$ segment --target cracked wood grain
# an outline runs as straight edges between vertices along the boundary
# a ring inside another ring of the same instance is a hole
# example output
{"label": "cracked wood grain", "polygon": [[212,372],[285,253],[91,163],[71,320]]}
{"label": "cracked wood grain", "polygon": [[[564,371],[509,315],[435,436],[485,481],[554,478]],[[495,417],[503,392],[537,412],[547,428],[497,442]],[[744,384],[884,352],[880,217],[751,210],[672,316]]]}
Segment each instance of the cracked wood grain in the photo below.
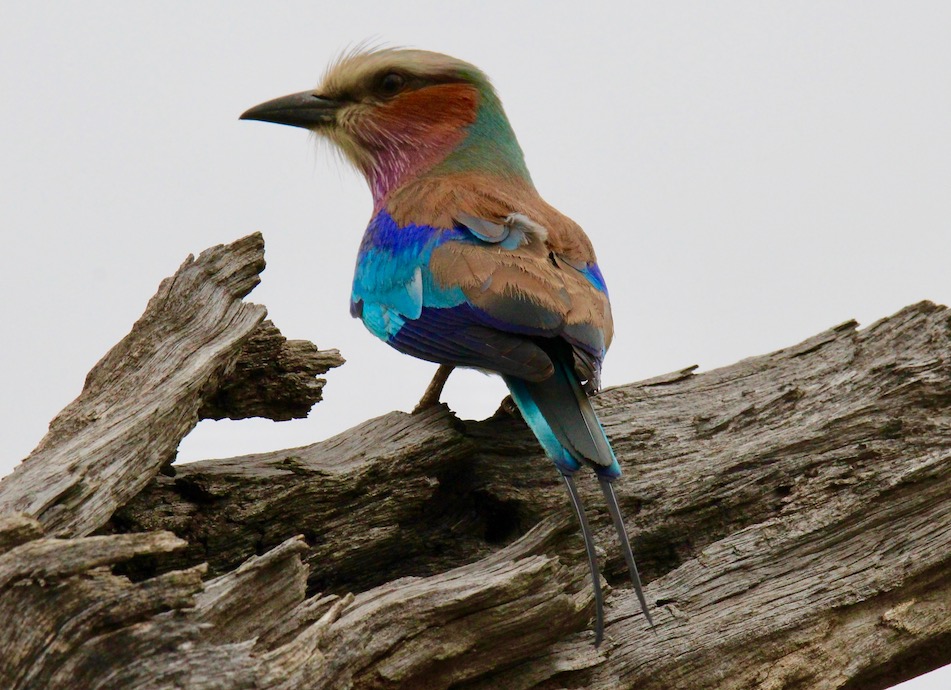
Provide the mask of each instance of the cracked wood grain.
{"label": "cracked wood grain", "polygon": [[81,394],[51,422],[49,432],[29,457],[0,482],[0,513],[24,513],[37,519],[50,533],[62,536],[86,535],[102,526],[116,509],[138,493],[159,470],[173,461],[181,440],[198,422],[199,416],[258,415],[281,419],[304,415],[320,397],[323,382],[313,377],[343,363],[337,352],[322,353],[306,341],[286,341],[271,323],[262,324],[267,309],[242,300],[258,283],[264,264],[264,241],[258,233],[232,243],[207,249],[196,259],[190,255],[174,275],[164,280],[130,333],[99,361],[87,377]]}
{"label": "cracked wood grain", "polygon": [[[301,554],[308,547],[298,538],[290,539],[264,555],[251,558],[234,571],[203,583],[201,566],[132,582],[101,567],[144,553],[154,554],[178,548],[182,542],[166,532],[66,539],[42,538],[17,546],[2,557],[0,572],[5,574],[7,561],[18,565],[17,578],[0,578],[0,614],[6,621],[30,612],[30,624],[0,628],[0,683],[11,690],[41,687],[51,690],[77,688],[282,688],[298,690],[355,687],[446,687],[546,649],[552,636],[584,626],[592,600],[581,568],[570,567],[541,553],[554,536],[565,530],[565,522],[548,521],[508,547],[480,561],[427,578],[407,578],[355,595],[305,598]],[[59,553],[67,556],[60,567],[51,567]]]}
{"label": "cracked wood grain", "polygon": [[[792,347],[709,372],[682,371],[603,392],[596,405],[626,473],[617,486],[659,623],[657,636],[649,634],[625,585],[624,566],[593,481],[580,481],[607,562],[606,578],[617,587],[609,599],[607,660],[594,667],[565,672],[561,660],[582,657],[590,639],[585,630],[557,642],[558,656],[544,655],[505,671],[505,687],[545,687],[555,673],[564,686],[623,687],[883,687],[951,660],[948,583],[951,477],[951,371],[948,309],[922,302],[862,330],[850,321]],[[431,575],[484,556],[546,517],[567,514],[566,502],[556,478],[521,421],[503,415],[483,422],[461,422],[444,408],[413,416],[393,412],[325,442],[287,451],[182,466],[176,479],[160,477],[115,516],[112,529],[170,529],[188,538],[191,545],[167,559],[166,568],[207,561],[213,572],[225,572],[257,549],[270,547],[305,525],[310,591],[363,591],[402,576]],[[569,534],[549,551],[569,562],[581,562],[577,535]],[[900,628],[883,620],[915,620]]]}
{"label": "cracked wood grain", "polygon": [[594,480],[579,481],[606,564],[608,591],[606,643],[595,651],[589,627],[592,603],[578,536],[556,474],[521,421],[504,413],[480,422],[458,420],[447,408],[383,415],[327,441],[285,451],[175,466],[175,476],[158,474],[199,416],[300,416],[321,396],[318,376],[340,356],[279,335],[259,307],[242,302],[264,264],[260,235],[206,251],[165,282],[130,335],[94,369],[81,396],[61,414],[31,458],[0,484],[0,619],[19,623],[0,627],[0,686],[14,688],[539,688],[826,688],[876,690],[951,661],[951,314],[944,306],[917,303],[862,330],[849,321],[789,348],[705,373],[693,367],[603,392],[595,402],[626,474],[617,487],[658,626],[653,633],[640,616]]}

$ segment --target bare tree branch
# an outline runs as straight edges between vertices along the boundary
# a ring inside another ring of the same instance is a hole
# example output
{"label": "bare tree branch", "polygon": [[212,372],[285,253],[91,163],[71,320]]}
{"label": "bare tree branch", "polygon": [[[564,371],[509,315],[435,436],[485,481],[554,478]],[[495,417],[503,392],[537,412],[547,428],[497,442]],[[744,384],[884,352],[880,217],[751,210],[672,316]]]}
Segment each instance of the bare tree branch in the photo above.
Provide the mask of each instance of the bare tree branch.
{"label": "bare tree branch", "polygon": [[271,321],[264,321],[252,333],[242,348],[237,361],[227,377],[205,400],[199,412],[199,419],[242,419],[252,417],[261,417],[281,421],[306,417],[312,406],[322,399],[322,390],[327,381],[316,377],[346,363],[337,350],[318,350],[314,344],[305,340],[287,340]]}
{"label": "bare tree branch", "polygon": [[[272,325],[260,330],[266,309],[242,300],[259,282],[259,274],[264,268],[264,242],[258,233],[232,243],[209,248],[196,259],[190,256],[173,276],[165,280],[130,333],[93,368],[79,397],[51,422],[49,432],[32,454],[0,483],[0,512],[21,512],[36,518],[52,533],[62,535],[88,534],[102,525],[114,511],[141,490],[162,466],[173,461],[180,441],[197,423],[200,410],[239,408],[226,402],[233,387],[249,388],[257,398],[244,404],[239,416],[264,413],[272,393],[255,391],[248,381],[261,378],[260,352],[278,355],[269,368],[279,371],[289,365],[297,367],[291,376],[275,377],[283,385],[291,377],[297,385],[286,397],[307,408],[319,399],[322,384],[307,378],[342,362],[336,353],[319,353],[311,344],[286,343]],[[225,381],[237,364],[242,364],[237,381]],[[242,347],[250,340],[255,349],[241,360]],[[282,408],[276,418],[285,419],[294,414]]]}

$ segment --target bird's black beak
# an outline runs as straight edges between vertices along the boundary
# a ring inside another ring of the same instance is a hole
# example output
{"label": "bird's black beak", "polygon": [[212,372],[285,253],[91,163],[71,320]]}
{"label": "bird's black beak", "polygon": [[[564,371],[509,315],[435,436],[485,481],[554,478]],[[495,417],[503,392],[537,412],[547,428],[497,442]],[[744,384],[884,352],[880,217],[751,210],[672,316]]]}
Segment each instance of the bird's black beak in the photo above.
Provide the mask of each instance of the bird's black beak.
{"label": "bird's black beak", "polygon": [[255,120],[312,129],[318,126],[328,124],[333,122],[341,103],[315,95],[312,91],[308,91],[289,95],[271,100],[250,108],[239,117],[243,120]]}

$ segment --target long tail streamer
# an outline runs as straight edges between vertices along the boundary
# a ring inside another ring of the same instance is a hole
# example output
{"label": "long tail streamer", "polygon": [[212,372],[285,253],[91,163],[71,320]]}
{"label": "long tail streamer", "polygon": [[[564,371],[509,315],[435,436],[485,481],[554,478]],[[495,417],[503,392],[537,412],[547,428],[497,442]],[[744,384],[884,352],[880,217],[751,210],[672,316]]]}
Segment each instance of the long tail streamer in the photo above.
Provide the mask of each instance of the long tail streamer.
{"label": "long tail streamer", "polygon": [[596,608],[595,635],[595,647],[599,646],[603,640],[604,628],[604,617],[603,596],[599,571],[593,538],[585,512],[572,475],[562,473],[573,506],[581,527],[585,544],[595,598]]}
{"label": "long tail streamer", "polygon": [[650,615],[639,574],[635,563],[632,551],[611,480],[607,478],[599,478],[599,482],[615,527],[637,596],[644,614],[651,627],[654,628],[654,624]]}

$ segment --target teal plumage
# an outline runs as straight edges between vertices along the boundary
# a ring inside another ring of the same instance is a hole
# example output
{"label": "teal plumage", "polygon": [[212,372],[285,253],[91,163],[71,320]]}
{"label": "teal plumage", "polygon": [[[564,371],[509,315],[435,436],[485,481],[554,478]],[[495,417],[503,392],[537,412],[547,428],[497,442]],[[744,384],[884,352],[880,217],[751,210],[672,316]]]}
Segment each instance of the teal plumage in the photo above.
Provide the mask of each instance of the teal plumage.
{"label": "teal plumage", "polygon": [[248,110],[242,117],[304,127],[330,139],[367,178],[375,208],[358,253],[350,309],[375,336],[404,353],[443,365],[473,367],[502,375],[522,415],[562,475],[583,532],[596,598],[596,645],[603,635],[603,605],[597,561],[590,529],[572,476],[585,465],[596,471],[646,618],[650,617],[612,485],[622,470],[587,396],[599,388],[601,364],[614,332],[606,285],[590,242],[580,227],[545,202],[534,188],[521,148],[489,79],[475,66],[441,54],[410,50],[382,50],[349,54],[335,64],[317,89],[279,98]]}

